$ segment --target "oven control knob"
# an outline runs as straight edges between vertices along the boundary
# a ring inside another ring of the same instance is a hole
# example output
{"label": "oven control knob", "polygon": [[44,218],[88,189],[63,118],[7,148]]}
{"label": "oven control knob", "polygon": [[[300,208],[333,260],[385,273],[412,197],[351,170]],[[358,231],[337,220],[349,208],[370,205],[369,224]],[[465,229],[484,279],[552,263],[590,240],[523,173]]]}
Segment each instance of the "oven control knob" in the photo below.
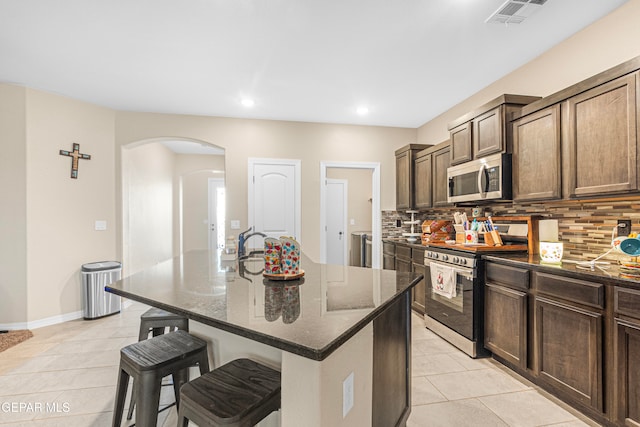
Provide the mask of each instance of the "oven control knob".
{"label": "oven control knob", "polygon": [[438,259],[439,257],[438,253],[434,253],[433,256],[433,258]]}
{"label": "oven control knob", "polygon": [[467,260],[463,258],[459,261],[464,265],[468,264],[467,263]]}
{"label": "oven control knob", "polygon": [[446,261],[450,258],[446,255],[443,255],[442,258],[443,261]]}
{"label": "oven control knob", "polygon": [[453,259],[453,263],[457,263],[455,264],[459,263],[460,259],[458,257],[454,257]]}

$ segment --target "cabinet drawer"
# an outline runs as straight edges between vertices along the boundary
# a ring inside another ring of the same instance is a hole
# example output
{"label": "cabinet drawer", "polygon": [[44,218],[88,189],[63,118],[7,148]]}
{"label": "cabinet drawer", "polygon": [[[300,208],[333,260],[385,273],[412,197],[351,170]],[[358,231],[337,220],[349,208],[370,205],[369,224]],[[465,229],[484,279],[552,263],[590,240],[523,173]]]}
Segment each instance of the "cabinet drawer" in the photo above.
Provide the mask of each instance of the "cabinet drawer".
{"label": "cabinet drawer", "polygon": [[389,242],[384,242],[383,240],[383,254],[395,256],[396,251],[396,247],[395,243]]}
{"label": "cabinet drawer", "polygon": [[509,287],[526,291],[530,287],[529,272],[528,270],[503,265],[494,263],[487,263],[486,268],[486,276],[487,282],[493,282],[503,284]]}
{"label": "cabinet drawer", "polygon": [[604,285],[592,282],[589,282],[571,278],[542,273],[534,272],[534,287],[541,293],[548,295],[559,297],[568,301],[582,304],[593,307],[604,308]]}
{"label": "cabinet drawer", "polygon": [[423,249],[419,249],[413,248],[412,251],[412,262],[416,264],[419,264],[424,265],[424,258],[425,250]]}
{"label": "cabinet drawer", "polygon": [[406,260],[411,260],[411,249],[410,247],[401,245],[397,245],[396,248],[396,257],[399,258]]}
{"label": "cabinet drawer", "polygon": [[624,288],[616,287],[614,291],[614,310],[616,313],[626,315],[640,320],[640,291]]}

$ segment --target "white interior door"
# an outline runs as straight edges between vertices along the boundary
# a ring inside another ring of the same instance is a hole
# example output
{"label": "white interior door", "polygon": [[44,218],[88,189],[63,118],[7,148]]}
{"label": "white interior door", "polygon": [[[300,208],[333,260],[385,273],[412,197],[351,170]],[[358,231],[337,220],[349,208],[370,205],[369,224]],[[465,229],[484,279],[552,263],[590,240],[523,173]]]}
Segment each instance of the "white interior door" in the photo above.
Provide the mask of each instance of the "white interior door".
{"label": "white interior door", "polygon": [[[260,159],[249,159],[249,226],[254,226],[254,231],[262,232],[270,237],[292,236],[299,240],[300,232],[300,182],[299,161],[295,160]],[[254,237],[248,244],[250,248],[258,248],[263,246],[263,238]]]}
{"label": "white interior door", "polygon": [[208,179],[208,234],[209,250],[219,249],[224,247],[225,239],[225,194],[224,179]]}
{"label": "white interior door", "polygon": [[347,265],[347,238],[346,234],[347,228],[347,217],[348,185],[347,180],[335,179],[326,179],[326,232],[325,236],[326,240],[326,263],[331,264]]}

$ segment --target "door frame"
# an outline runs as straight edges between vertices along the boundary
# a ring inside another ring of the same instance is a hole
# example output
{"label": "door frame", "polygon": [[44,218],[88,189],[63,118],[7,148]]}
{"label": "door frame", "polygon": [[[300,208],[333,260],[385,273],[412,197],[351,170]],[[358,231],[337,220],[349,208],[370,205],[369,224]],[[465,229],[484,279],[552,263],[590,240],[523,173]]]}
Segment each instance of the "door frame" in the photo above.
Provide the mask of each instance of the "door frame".
{"label": "door frame", "polygon": [[302,245],[301,226],[301,160],[297,159],[251,158],[248,159],[247,177],[248,187],[248,226],[254,226],[254,209],[255,183],[253,177],[254,166],[258,164],[269,165],[288,165],[294,167],[295,204],[294,202],[295,239]]}
{"label": "door frame", "polygon": [[[217,206],[219,201],[216,195],[216,201],[215,212],[212,212],[211,199],[210,200],[212,186],[215,182],[215,188],[219,187],[219,185],[216,185],[221,183],[223,188],[225,187],[225,178],[208,178],[207,182],[208,186],[207,188],[208,192],[208,222],[207,226],[208,240],[208,246],[209,250],[216,250],[219,248],[212,248],[212,240],[211,219],[213,215],[217,220]],[[217,227],[226,227],[225,223],[221,224],[217,224],[216,220]],[[227,243],[224,241],[222,242],[218,242],[218,245]]]}
{"label": "door frame", "polygon": [[327,177],[327,168],[366,169],[372,170],[372,268],[381,268],[381,221],[380,198],[380,162],[349,162],[321,161],[320,166],[320,263],[326,263],[326,188],[325,184]]}
{"label": "door frame", "polygon": [[[348,227],[347,223],[348,209],[348,180],[344,179],[335,179],[327,178],[325,182],[327,186],[330,183],[338,184],[342,184],[344,189],[343,196],[343,224],[342,224],[344,232],[343,241],[343,265],[347,266],[349,258],[348,249],[348,240],[347,233]],[[324,238],[327,239],[327,231],[325,226],[325,233]],[[325,245],[325,263],[326,261],[326,243]],[[324,212],[325,219],[327,214],[325,210]],[[325,204],[325,209],[328,207]]]}

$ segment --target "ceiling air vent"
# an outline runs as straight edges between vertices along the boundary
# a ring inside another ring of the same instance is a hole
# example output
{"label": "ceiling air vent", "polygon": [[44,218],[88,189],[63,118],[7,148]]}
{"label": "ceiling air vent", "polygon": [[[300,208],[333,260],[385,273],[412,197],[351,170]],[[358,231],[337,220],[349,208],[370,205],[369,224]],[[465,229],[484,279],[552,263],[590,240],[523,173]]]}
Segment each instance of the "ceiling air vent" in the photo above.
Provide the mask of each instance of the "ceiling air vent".
{"label": "ceiling air vent", "polygon": [[508,0],[503,4],[490,16],[485,21],[485,23],[519,24],[529,17],[544,5],[549,0]]}

